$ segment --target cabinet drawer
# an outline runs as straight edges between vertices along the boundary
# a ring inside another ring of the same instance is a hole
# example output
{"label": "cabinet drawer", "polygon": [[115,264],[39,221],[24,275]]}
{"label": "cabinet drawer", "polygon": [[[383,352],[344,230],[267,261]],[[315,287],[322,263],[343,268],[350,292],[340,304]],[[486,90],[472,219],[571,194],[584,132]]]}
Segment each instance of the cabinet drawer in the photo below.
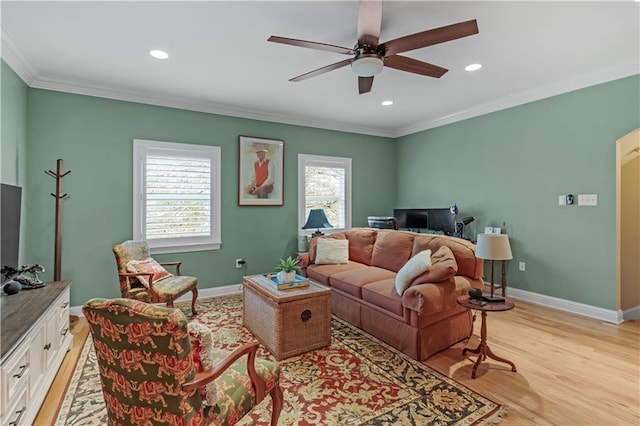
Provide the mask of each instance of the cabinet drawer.
{"label": "cabinet drawer", "polygon": [[13,401],[10,407],[2,417],[1,425],[11,426],[26,425],[27,407],[28,399],[28,395],[27,388],[23,387],[19,393],[15,395],[15,401]]}
{"label": "cabinet drawer", "polygon": [[4,415],[7,408],[17,393],[21,389],[25,389],[30,377],[30,365],[28,353],[28,345],[24,345],[15,352],[2,368],[2,380],[3,406],[1,411]]}

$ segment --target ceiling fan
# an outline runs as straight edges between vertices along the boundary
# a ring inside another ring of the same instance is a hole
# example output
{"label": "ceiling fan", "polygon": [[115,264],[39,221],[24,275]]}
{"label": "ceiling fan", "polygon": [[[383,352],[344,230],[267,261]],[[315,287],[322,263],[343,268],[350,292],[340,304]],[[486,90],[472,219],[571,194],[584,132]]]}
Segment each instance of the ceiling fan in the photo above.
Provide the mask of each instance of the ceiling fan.
{"label": "ceiling fan", "polygon": [[289,81],[298,82],[349,65],[358,77],[359,94],[363,94],[371,91],[375,75],[381,72],[384,66],[399,70],[436,78],[441,78],[448,70],[436,65],[399,55],[401,53],[473,35],[479,33],[476,20],[470,20],[405,36],[383,43],[379,43],[382,19],[382,0],[360,0],[357,28],[357,43],[352,49],[334,45],[276,36],[269,37],[268,41],[349,55],[351,57],[336,63],[325,66],[290,79]]}

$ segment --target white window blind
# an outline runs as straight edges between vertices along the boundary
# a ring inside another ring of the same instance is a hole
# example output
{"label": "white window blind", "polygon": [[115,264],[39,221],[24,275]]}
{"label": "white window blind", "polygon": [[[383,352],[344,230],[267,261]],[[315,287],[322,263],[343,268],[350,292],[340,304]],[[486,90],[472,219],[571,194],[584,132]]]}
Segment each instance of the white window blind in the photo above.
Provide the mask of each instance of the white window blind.
{"label": "white window blind", "polygon": [[134,235],[136,239],[146,240],[154,253],[202,250],[220,248],[220,148],[216,147],[141,140],[134,140]]}
{"label": "white window blind", "polygon": [[351,158],[318,156],[299,154],[299,228],[303,226],[311,209],[324,209],[327,218],[334,228],[343,229],[351,227]]}

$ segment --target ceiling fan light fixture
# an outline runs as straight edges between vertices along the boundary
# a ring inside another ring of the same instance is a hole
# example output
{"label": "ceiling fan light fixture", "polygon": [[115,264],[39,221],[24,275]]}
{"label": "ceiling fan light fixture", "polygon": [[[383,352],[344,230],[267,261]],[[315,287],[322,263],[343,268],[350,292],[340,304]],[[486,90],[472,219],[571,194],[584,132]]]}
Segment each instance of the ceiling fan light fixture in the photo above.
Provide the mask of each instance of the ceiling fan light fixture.
{"label": "ceiling fan light fixture", "polygon": [[381,105],[384,106],[389,106],[393,105],[393,101],[391,100],[385,100],[381,102]]}
{"label": "ceiling fan light fixture", "polygon": [[351,64],[352,69],[355,74],[360,77],[370,77],[374,76],[378,74],[382,71],[384,64],[382,59],[379,55],[375,54],[361,54],[358,58],[354,60]]}
{"label": "ceiling fan light fixture", "polygon": [[482,64],[476,63],[468,65],[465,68],[465,70],[470,72],[480,70],[478,69],[482,68]]}

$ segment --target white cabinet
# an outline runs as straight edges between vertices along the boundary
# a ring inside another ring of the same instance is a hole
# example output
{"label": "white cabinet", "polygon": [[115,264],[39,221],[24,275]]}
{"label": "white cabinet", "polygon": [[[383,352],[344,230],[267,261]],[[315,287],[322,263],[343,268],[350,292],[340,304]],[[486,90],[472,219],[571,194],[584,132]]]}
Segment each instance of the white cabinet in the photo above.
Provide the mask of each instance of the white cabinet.
{"label": "white cabinet", "polygon": [[9,344],[11,347],[3,347],[0,369],[0,425],[28,425],[32,424],[63,360],[72,343],[73,337],[69,331],[69,281],[50,283],[42,289],[26,290],[11,296],[3,295],[2,306],[2,345]]}

